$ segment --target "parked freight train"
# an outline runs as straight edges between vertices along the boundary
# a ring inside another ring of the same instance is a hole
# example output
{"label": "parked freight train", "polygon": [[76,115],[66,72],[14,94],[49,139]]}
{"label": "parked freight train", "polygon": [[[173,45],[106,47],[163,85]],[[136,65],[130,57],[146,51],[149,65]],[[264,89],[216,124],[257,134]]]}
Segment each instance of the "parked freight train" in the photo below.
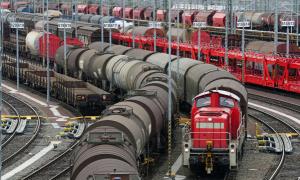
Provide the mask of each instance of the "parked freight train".
{"label": "parked freight train", "polygon": [[[99,42],[95,42],[90,45],[90,49],[77,48],[69,50],[67,62],[69,62],[68,73],[85,79],[89,81],[100,82],[101,86],[108,83],[110,88],[113,86],[127,91],[132,90],[129,97],[122,102],[110,107],[100,120],[87,129],[81,140],[81,145],[77,148],[74,158],[74,166],[72,172],[71,179],[85,179],[89,177],[119,177],[133,179],[138,178],[140,169],[146,157],[145,145],[149,143],[151,152],[165,143],[166,127],[166,118],[168,102],[167,95],[168,89],[166,72],[169,66],[167,54],[154,52],[115,45],[110,48],[107,43],[101,46]],[[215,66],[185,58],[177,58],[172,56],[171,70],[173,80],[178,76],[177,86],[172,82],[172,111],[175,112],[177,97],[180,97],[180,101],[193,105],[202,95],[195,96],[202,92],[206,92],[203,96],[214,96],[214,103],[206,102],[206,108],[199,107],[197,112],[194,106],[192,117],[199,113],[202,117],[193,121],[225,123],[221,133],[235,134],[222,143],[225,153],[232,146],[236,151],[230,155],[227,164],[229,168],[235,168],[238,162],[237,157],[241,151],[245,136],[247,101],[247,92],[237,79],[229,73]],[[213,145],[211,152],[215,155],[219,141],[215,138],[207,137]],[[186,157],[189,161],[191,166],[203,167],[202,162],[193,162],[193,156]],[[203,132],[208,129],[194,128],[192,132]],[[61,60],[57,59],[60,67],[64,67]],[[215,132],[215,137],[220,136],[220,130]],[[96,51],[102,48],[110,53]],[[192,153],[192,147],[197,148],[196,144],[190,144]],[[227,118],[235,120],[228,124]],[[230,154],[223,153],[224,159]],[[179,75],[177,71],[177,63],[179,63]],[[206,155],[197,154],[196,156],[206,157]],[[224,114],[220,118],[218,113]],[[209,101],[207,97],[204,98]]]}
{"label": "parked freight train", "polygon": [[[247,43],[245,49],[249,51],[245,55],[245,82],[262,86],[281,89],[288,91],[299,93],[300,91],[299,84],[300,74],[299,58],[292,56],[288,58],[283,56],[278,56],[269,54],[276,48],[278,52],[284,53],[286,48],[284,43],[279,43],[277,47],[271,42],[259,41],[254,41]],[[205,32],[201,32],[201,60],[207,63],[216,65],[225,69],[225,49],[219,44],[222,39],[211,37]],[[135,34],[135,43],[136,47],[153,50],[154,40],[152,38],[155,32],[153,28],[141,27],[136,27],[133,29],[128,28],[127,33],[119,34],[116,30],[112,37],[113,42],[132,46],[132,34]],[[67,44],[71,44],[76,45],[80,44],[86,46],[93,42],[101,39],[101,29],[97,24],[77,23],[77,26],[67,31]],[[171,38],[176,40],[178,35],[182,41],[186,40],[191,37],[193,43],[180,43],[178,48],[181,56],[197,59],[198,46],[197,48],[198,33],[195,32],[190,36],[187,30],[183,29],[171,29]],[[29,56],[33,59],[43,59],[46,54],[46,39],[39,36],[28,37],[30,43],[26,46],[25,41],[20,41],[20,51],[21,55]],[[58,28],[58,19],[52,18],[49,23],[50,39],[49,53],[50,61],[54,60],[56,51],[62,42],[63,34],[62,30]],[[229,58],[228,70],[241,80],[242,64],[242,58],[241,51],[237,50],[229,50],[228,56]],[[7,35],[4,40],[5,50],[14,51],[16,46],[15,41],[15,32],[8,29],[10,20],[15,14],[8,14],[3,17],[6,23],[5,30]],[[39,20],[35,25],[31,25],[28,21],[35,18],[32,14],[28,14],[20,13],[15,16],[20,21],[25,22],[25,27],[23,32],[18,34],[25,40],[27,34],[33,26],[39,29],[43,29],[43,24]],[[166,39],[166,33],[160,29],[156,29],[157,37],[157,51],[163,52],[167,52],[168,46]],[[172,54],[176,54],[178,44],[172,41]],[[299,53],[299,48],[290,45],[290,53]],[[108,41],[109,33],[104,28],[104,41]],[[76,29],[81,42],[74,39]],[[43,34],[40,32],[28,35],[38,35]],[[32,53],[30,52],[38,52],[38,55]],[[260,54],[259,52],[267,54]],[[102,18],[97,16],[96,18]]]}
{"label": "parked freight train", "polygon": [[[247,43],[245,49],[250,52],[245,53],[245,82],[262,86],[281,89],[288,91],[300,93],[299,83],[300,75],[299,58],[292,56],[288,58],[282,56],[270,55],[273,51],[276,48],[278,52],[284,53],[286,48],[284,43],[279,43],[277,47],[271,42],[257,41]],[[5,50],[14,52],[16,47],[15,40],[15,32],[9,29],[9,22],[15,17],[20,21],[25,22],[25,28],[19,33],[24,41],[19,40],[20,46],[20,53],[32,59],[43,59],[46,54],[46,36],[40,37],[41,31],[29,34],[27,38],[30,40],[26,46],[25,41],[27,33],[35,26],[38,29],[42,29],[44,24],[39,21],[34,25],[27,22],[36,18],[41,18],[37,15],[20,13],[15,15],[12,13],[3,16],[5,24],[4,28],[8,35],[4,38]],[[198,39],[197,32],[190,33],[185,29],[180,29],[172,28],[172,31],[166,33],[160,29],[156,29],[157,37],[157,50],[163,52],[167,52],[168,45],[166,39],[166,34],[171,32],[172,40],[176,40],[178,35],[181,42],[190,39],[193,43],[179,43],[179,51],[181,56],[197,59],[198,53],[197,41]],[[214,64],[220,67],[225,67],[225,49],[221,46],[222,39],[217,37],[210,37],[208,33],[202,31],[201,36],[201,47],[200,51],[202,56],[200,60],[210,64]],[[135,43],[136,47],[153,50],[154,48],[153,36],[155,32],[153,28],[141,27],[136,27],[132,29],[128,28],[127,32],[122,34],[115,30],[112,37],[113,42],[132,46],[132,35],[135,34]],[[84,23],[80,22],[75,26],[67,31],[67,44],[75,45],[86,46],[93,42],[101,39],[101,29],[98,24]],[[49,22],[50,40],[49,53],[50,61],[54,61],[56,51],[62,43],[63,31],[58,28],[58,20],[52,17]],[[242,56],[240,50],[229,50],[228,56],[229,58],[228,70],[241,80]],[[295,54],[299,53],[299,48],[290,44],[290,54]],[[172,54],[176,54],[178,44],[172,41]],[[109,32],[104,29],[104,41],[108,41]],[[75,35],[77,30],[78,37],[81,41],[76,40]],[[102,19],[97,16],[90,19]],[[234,45],[236,41],[232,41]]]}
{"label": "parked freight train", "polygon": [[[160,107],[162,115],[157,117],[164,117],[167,104],[165,98],[166,98],[167,88],[165,82],[167,78],[164,74],[158,72],[156,67],[150,67],[145,64],[139,64],[140,61],[136,61],[126,58],[126,56],[120,55],[115,56],[110,54],[99,54],[92,50],[81,49],[75,48],[74,51],[68,53],[69,71],[78,75],[78,77],[84,78],[88,80],[97,80],[106,85],[109,80],[113,86],[114,85],[126,90],[141,88],[142,92],[146,93],[147,98],[154,90],[157,98],[154,102],[156,103],[156,107]],[[193,97],[203,90],[204,86],[195,86],[193,85],[198,84],[205,74],[203,74],[197,79],[192,72],[192,70],[199,72],[201,68],[208,69],[224,73],[219,80],[222,80],[227,73],[229,77],[229,73],[211,65],[204,64],[199,61],[190,61],[185,58],[177,60],[180,64],[184,63],[184,66],[180,66],[181,75],[179,84],[180,83],[182,90],[178,90],[177,93],[181,93],[180,98],[186,102],[191,103]],[[137,157],[142,159],[143,155],[139,149],[145,145],[149,138],[138,133],[146,132],[146,129],[142,129],[137,132],[132,130],[120,129],[119,125],[116,125],[120,122],[110,118],[103,125],[100,119],[102,125],[118,129],[117,134],[123,133],[131,139],[127,141],[137,145],[133,146],[135,154],[138,149]],[[168,65],[167,61],[160,59],[164,56],[167,57],[166,54],[152,52],[138,49],[133,49],[119,46],[115,46],[119,53],[125,53],[131,57],[137,55],[139,56],[134,58],[156,63],[163,63],[158,66],[166,70]],[[220,87],[211,81],[209,81],[208,85],[212,83],[211,88],[215,90],[215,85],[220,89],[231,91],[231,89],[242,88],[244,87],[231,75],[231,80]],[[119,113],[123,116],[126,109],[118,109],[111,111],[114,116]],[[78,172],[89,170],[79,164],[78,169],[74,169]],[[58,66],[63,59],[61,55],[58,54],[57,58]],[[244,127],[245,123],[242,119],[241,121],[237,121],[238,125]],[[173,104],[177,96],[175,91],[172,92]],[[174,77],[175,58],[173,58],[172,71]],[[241,144],[236,144],[237,150],[241,150]],[[241,107],[245,108],[246,103],[242,100]],[[233,92],[246,92],[242,89],[239,89]],[[195,164],[196,167],[203,165],[200,162]],[[244,94],[240,94],[241,98],[246,99]],[[138,64],[142,67],[140,68],[134,67]],[[162,119],[157,122],[164,124]],[[160,89],[164,89],[164,93],[158,90]],[[133,137],[142,137],[142,139],[137,139]],[[174,110],[176,106],[174,103],[173,108]],[[137,118],[138,123],[141,118]],[[240,139],[245,136],[239,136]],[[69,57],[73,57],[72,61]],[[159,136],[163,136],[163,132]],[[81,55],[76,55],[77,52]],[[162,61],[157,61],[158,58]],[[112,51],[113,47],[109,49]],[[88,67],[95,67],[91,69]],[[104,139],[107,135],[105,133]],[[135,127],[133,125],[129,127]],[[62,51],[57,51],[58,53]]]}
{"label": "parked freight train", "polygon": [[[183,145],[184,155],[184,164],[189,166],[196,171],[201,167],[205,167],[206,171],[210,173],[216,165],[224,165],[230,168],[237,168],[238,159],[242,156],[243,143],[245,136],[247,104],[247,93],[245,89],[237,80],[234,76],[227,72],[212,65],[206,64],[187,58],[178,58],[172,55],[171,60],[171,67],[172,77],[177,83],[179,100],[186,102],[192,106],[191,119],[191,125],[186,132]],[[168,66],[168,55],[163,53],[154,53],[150,51],[121,46],[117,45],[110,48],[106,43],[104,50],[118,54],[122,54],[154,64],[164,69],[167,74]],[[89,47],[97,49],[99,44],[94,43]],[[176,67],[179,66],[179,75]],[[198,94],[200,92],[204,93]]]}
{"label": "parked freight train", "polygon": [[[78,17],[78,21],[75,28],[75,23],[73,23],[72,28],[67,30],[66,34],[67,38],[75,38],[76,33],[79,39],[83,42],[85,46],[96,40],[100,40],[101,32],[100,26],[102,21],[105,23],[110,22],[116,21],[114,17],[108,16],[102,17],[98,15],[85,14]],[[26,24],[26,28],[20,31],[20,37],[22,37],[32,30],[34,28],[38,30],[46,29],[46,23],[43,23],[41,14],[20,13],[16,14],[12,13],[8,13],[3,16],[3,20],[6,24],[5,25],[7,33],[12,32],[12,38],[14,38],[14,30],[9,30],[9,22],[15,19]],[[198,32],[185,29],[181,28],[172,28],[170,32],[162,28],[156,28],[156,34],[158,38],[166,38],[169,33],[171,33],[172,40],[175,41],[178,39],[181,42],[191,43],[197,46],[198,42]],[[120,24],[120,28],[116,29],[113,29],[113,33],[117,33],[120,32],[126,35],[137,36],[153,37],[154,32],[154,28],[142,27],[133,27],[129,24],[125,22],[125,27],[126,28],[122,29],[122,24]],[[224,38],[214,35],[209,34],[208,32],[202,31],[201,34],[201,44],[203,45],[217,47],[224,47]],[[58,22],[62,21],[58,17],[59,13],[55,13],[58,11],[50,11],[49,28],[49,32],[57,36],[61,39],[63,39],[63,29],[58,29]],[[247,48],[247,41],[246,44],[246,50],[251,50],[256,52],[260,52],[266,54],[273,53],[275,48],[273,43],[265,44],[261,47],[264,49],[254,48]],[[241,46],[241,38],[236,35],[229,35],[229,47],[239,49]],[[290,55],[300,54],[299,48],[294,44],[289,44],[289,51]],[[285,43],[280,42],[276,48],[278,53],[283,54],[286,52]],[[104,31],[105,42],[109,39],[108,36],[108,32],[105,28]]]}
{"label": "parked freight train", "polygon": [[[110,6],[104,5],[101,7],[97,4],[78,4],[77,7],[79,13],[99,15],[102,10],[104,16],[108,16],[111,15],[117,17],[123,18],[123,10],[124,12],[125,18],[129,19],[142,20],[151,20],[155,17],[157,21],[166,21],[167,17],[167,11],[160,7],[155,10],[152,6],[142,7],[125,7],[124,10],[122,6],[114,5]],[[189,9],[185,9],[184,7],[174,6],[171,10],[171,18],[172,22],[177,22],[177,18],[179,17],[179,22],[187,26],[191,26],[194,21],[198,21],[205,22],[210,26],[217,27],[225,27],[225,14],[224,10],[212,7],[205,10],[202,8],[196,7]],[[235,12],[234,16],[237,21],[245,19],[251,22],[252,29],[263,30],[273,30],[275,22],[275,13],[265,12],[248,11],[244,12]],[[63,14],[68,15],[72,15],[72,12],[75,12],[75,5],[72,7],[70,3],[64,2],[66,3],[49,3],[49,9],[56,10],[60,10]],[[279,13],[278,18],[279,23],[278,23],[280,31],[285,31],[285,28],[281,26],[281,21],[288,21],[292,20],[298,22],[298,26],[300,26],[300,21],[298,20],[299,16],[288,12],[284,13]],[[33,7],[27,2],[18,2],[14,7],[18,9],[17,13],[18,12],[33,12]],[[0,7],[6,9],[14,9],[9,2],[2,2]],[[35,12],[43,12],[42,5],[38,4],[36,8]],[[295,33],[296,28],[292,29]]]}

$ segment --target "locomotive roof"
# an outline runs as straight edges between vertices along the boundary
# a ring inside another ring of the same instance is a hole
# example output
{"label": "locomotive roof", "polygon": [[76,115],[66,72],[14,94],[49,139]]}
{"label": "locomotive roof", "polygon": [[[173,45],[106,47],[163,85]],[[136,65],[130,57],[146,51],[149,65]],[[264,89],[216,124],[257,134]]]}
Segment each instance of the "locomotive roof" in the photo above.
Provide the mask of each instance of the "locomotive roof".
{"label": "locomotive roof", "polygon": [[216,92],[221,94],[227,96],[231,97],[237,100],[238,101],[240,101],[240,98],[236,95],[230,92],[222,90],[210,90],[212,91],[208,91],[201,93],[195,97],[193,98],[196,99],[200,97],[205,95],[210,94],[213,92]]}

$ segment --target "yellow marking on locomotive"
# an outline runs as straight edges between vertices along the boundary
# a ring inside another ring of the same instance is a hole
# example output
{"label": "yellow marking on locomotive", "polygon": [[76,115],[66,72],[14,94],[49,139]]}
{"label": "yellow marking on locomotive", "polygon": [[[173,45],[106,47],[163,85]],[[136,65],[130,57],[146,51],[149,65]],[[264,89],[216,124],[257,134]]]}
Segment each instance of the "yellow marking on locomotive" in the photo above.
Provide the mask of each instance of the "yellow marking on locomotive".
{"label": "yellow marking on locomotive", "polygon": [[154,163],[154,159],[150,157],[149,158],[145,158],[143,164],[144,165],[153,165]]}
{"label": "yellow marking on locomotive", "polygon": [[206,141],[207,150],[209,150],[209,152],[212,148],[212,143],[213,145],[212,141]]}

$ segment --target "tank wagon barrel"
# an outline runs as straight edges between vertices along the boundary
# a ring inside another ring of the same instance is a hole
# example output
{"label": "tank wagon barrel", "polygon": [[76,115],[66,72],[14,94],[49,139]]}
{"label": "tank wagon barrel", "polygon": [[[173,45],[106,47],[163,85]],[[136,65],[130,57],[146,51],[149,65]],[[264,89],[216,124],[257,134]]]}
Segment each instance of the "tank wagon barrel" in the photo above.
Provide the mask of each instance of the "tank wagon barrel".
{"label": "tank wagon barrel", "polygon": [[[129,91],[129,95],[125,100],[110,107],[105,112],[102,118],[87,129],[81,139],[81,146],[76,147],[76,152],[73,157],[74,165],[72,172],[71,179],[83,179],[96,174],[100,177],[118,177],[130,177],[130,179],[139,179],[139,168],[137,161],[142,161],[145,150],[144,149],[147,144],[157,144],[156,148],[161,145],[155,141],[164,134],[166,127],[166,118],[168,103],[168,78],[166,74],[168,66],[168,55],[145,50],[132,48],[119,45],[113,45],[110,49],[108,43],[95,42],[83,53],[79,54],[76,61],[70,59],[71,54],[67,61],[72,61],[83,76],[92,79],[104,80],[109,82],[114,86]],[[202,92],[218,89],[236,93],[241,99],[241,106],[246,106],[247,102],[247,93],[245,89],[235,77],[228,72],[217,67],[187,58],[177,58],[173,56],[171,64],[172,80],[173,87],[172,94],[172,109],[175,113],[176,107],[177,97],[191,105],[193,97]],[[75,48],[69,54],[73,53],[84,51],[79,48]],[[177,63],[179,63],[179,77],[177,83],[173,80],[177,80]],[[104,52],[96,52],[103,48]],[[246,109],[243,109],[242,113],[246,114]],[[100,168],[95,167],[101,164]],[[111,148],[111,152],[106,150]]]}
{"label": "tank wagon barrel", "polygon": [[[138,179],[139,175],[136,160],[142,157],[145,152],[144,147],[151,142],[160,148],[161,144],[156,142],[159,137],[165,135],[168,100],[167,77],[164,73],[161,68],[155,65],[123,55],[116,55],[109,53],[102,53],[92,49],[87,49],[72,61],[76,63],[71,67],[77,67],[83,76],[92,79],[106,80],[111,82],[115,86],[127,91],[132,90],[128,98],[123,101],[108,108],[101,119],[89,127],[81,138],[82,146],[78,147],[75,154],[74,164],[71,179],[85,179],[94,173],[99,174],[99,176],[105,176],[109,173],[116,173],[117,176],[125,172],[132,179]],[[80,48],[74,48],[69,51],[68,61],[71,61],[70,57],[75,51],[79,54],[83,50]],[[177,96],[174,90],[172,94],[173,108],[173,114],[176,110],[175,105],[177,100]],[[102,169],[100,169],[93,166],[101,163]],[[173,83],[175,90],[177,84]],[[96,49],[100,46],[93,45]],[[86,147],[87,151],[81,149]],[[58,54],[57,58],[62,56]],[[96,149],[100,151],[97,154]],[[110,137],[105,140],[103,138]],[[105,164],[102,162],[110,162]],[[140,56],[141,60],[144,57]],[[108,168],[115,167],[112,169]]]}

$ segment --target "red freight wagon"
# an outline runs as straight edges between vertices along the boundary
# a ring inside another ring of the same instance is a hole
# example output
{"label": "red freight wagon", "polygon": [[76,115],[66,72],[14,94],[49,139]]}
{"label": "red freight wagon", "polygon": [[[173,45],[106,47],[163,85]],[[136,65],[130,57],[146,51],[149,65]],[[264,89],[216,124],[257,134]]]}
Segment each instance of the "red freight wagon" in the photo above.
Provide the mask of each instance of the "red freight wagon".
{"label": "red freight wagon", "polygon": [[144,20],[144,14],[145,8],[141,7],[139,7],[133,10],[133,18],[135,19]]}
{"label": "red freight wagon", "polygon": [[95,15],[99,14],[99,6],[96,4],[91,4],[88,10],[89,12],[89,14],[94,14]]}
{"label": "red freight wagon", "polygon": [[199,11],[193,10],[191,11],[185,11],[182,16],[183,25],[184,24],[190,26],[192,25],[195,17],[198,12]]}
{"label": "red freight wagon", "polygon": [[[60,46],[61,41],[59,37],[50,33],[49,36],[49,46],[48,51],[50,60],[52,60],[53,61],[55,57],[56,51]],[[43,35],[45,36],[40,37],[39,42],[39,53],[41,57],[46,57],[47,53],[46,49],[47,47],[47,34]],[[44,38],[44,42],[43,40]]]}
{"label": "red freight wagon", "polygon": [[183,10],[179,10],[173,9],[171,11],[171,22],[173,22],[173,23],[177,22],[177,18],[179,17],[179,23],[183,22],[182,21],[182,18]]}
{"label": "red freight wagon", "polygon": [[272,17],[274,13],[264,13],[262,16],[262,21],[264,26],[268,31],[271,27],[272,30],[274,26],[272,26],[271,22],[272,24]]}
{"label": "red freight wagon", "polygon": [[10,9],[10,2],[1,2],[0,4],[0,8],[5,9]]}
{"label": "red freight wagon", "polygon": [[88,12],[88,8],[89,10],[88,5],[81,4],[77,6],[78,12],[78,13],[82,13],[87,14]]}
{"label": "red freight wagon", "polygon": [[125,10],[125,18],[132,19],[133,17],[133,8],[129,7],[126,7]]}
{"label": "red freight wagon", "polygon": [[201,11],[203,12],[199,12],[195,17],[194,21],[199,22],[207,22],[205,23],[209,26],[212,26],[213,24],[213,16],[215,15],[216,11]]}
{"label": "red freight wagon", "polygon": [[[210,34],[208,32],[202,31],[201,31],[200,35],[201,39],[200,39],[202,46],[204,42],[204,44],[207,44],[209,45],[210,43]],[[198,44],[198,30],[195,30],[192,34],[192,43],[196,45]]]}
{"label": "red freight wagon", "polygon": [[162,22],[166,21],[166,15],[167,11],[165,10],[157,10],[157,18],[156,16],[157,21],[162,21]]}
{"label": "red freight wagon", "polygon": [[225,23],[226,15],[224,12],[217,12],[213,17],[213,26],[220,27],[225,27]]}
{"label": "red freight wagon", "polygon": [[151,7],[147,7],[144,12],[144,16],[145,20],[153,20],[153,8]]}
{"label": "red freight wagon", "polygon": [[[67,45],[71,45],[81,47],[83,47],[83,42],[82,42],[76,38],[66,38],[66,43]],[[60,45],[62,45],[60,46],[64,45],[64,41],[61,41]]]}
{"label": "red freight wagon", "polygon": [[116,17],[123,17],[123,8],[121,7],[114,7],[113,10],[112,15]]}

